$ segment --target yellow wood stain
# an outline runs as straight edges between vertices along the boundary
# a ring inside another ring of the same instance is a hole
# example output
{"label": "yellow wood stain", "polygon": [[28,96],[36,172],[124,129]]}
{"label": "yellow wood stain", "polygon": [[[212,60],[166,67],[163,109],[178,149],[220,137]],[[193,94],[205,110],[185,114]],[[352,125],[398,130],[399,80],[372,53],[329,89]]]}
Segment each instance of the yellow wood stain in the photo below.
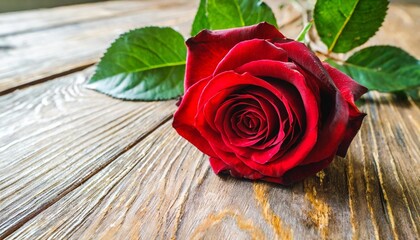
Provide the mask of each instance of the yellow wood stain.
{"label": "yellow wood stain", "polygon": [[231,210],[227,209],[215,214],[211,214],[195,229],[192,235],[191,239],[200,239],[200,236],[213,226],[219,223],[224,219],[230,217],[234,219],[238,227],[242,230],[246,231],[250,235],[252,239],[258,240],[265,239],[263,232],[257,227],[254,224],[250,219],[246,219],[237,213]]}
{"label": "yellow wood stain", "polygon": [[[355,195],[354,197],[355,188],[353,183],[355,176],[354,178],[353,161],[354,161],[351,150],[347,154],[347,158],[349,159],[348,170],[347,168],[348,176],[348,180],[349,200],[350,220],[352,232],[352,240],[355,240],[360,238],[359,233],[356,228],[357,224],[357,220],[355,211],[354,210],[354,201]],[[357,142],[353,143],[355,145],[356,143]]]}
{"label": "yellow wood stain", "polygon": [[316,174],[317,177],[319,178],[320,184],[322,187],[323,181],[326,175],[324,171],[325,170],[322,170],[317,173]]}
{"label": "yellow wood stain", "polygon": [[326,239],[328,235],[328,228],[329,220],[330,208],[327,203],[316,197],[317,196],[316,187],[311,184],[307,184],[309,185],[308,187],[306,183],[304,186],[305,192],[305,197],[310,203],[312,207],[312,210],[308,212],[308,216],[318,229],[319,229],[322,239]]}
{"label": "yellow wood stain", "polygon": [[281,218],[274,213],[270,207],[270,204],[269,204],[267,195],[268,191],[268,187],[266,184],[260,183],[254,183],[253,186],[256,200],[261,207],[262,209],[263,216],[266,222],[270,224],[273,228],[275,233],[279,239],[288,240],[293,239],[293,233],[291,229],[289,228],[284,227]]}

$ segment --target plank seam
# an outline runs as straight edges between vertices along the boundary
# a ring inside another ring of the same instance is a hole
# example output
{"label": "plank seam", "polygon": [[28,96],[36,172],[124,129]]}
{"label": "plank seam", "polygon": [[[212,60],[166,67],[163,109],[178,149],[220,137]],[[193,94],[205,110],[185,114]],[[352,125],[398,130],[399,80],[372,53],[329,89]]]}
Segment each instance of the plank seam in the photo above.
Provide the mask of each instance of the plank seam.
{"label": "plank seam", "polygon": [[67,70],[44,77],[37,79],[33,81],[16,86],[3,91],[0,91],[0,96],[2,96],[10,93],[16,90],[25,88],[52,80],[56,78],[62,77],[85,69],[94,65],[95,63],[96,62],[92,62],[90,63],[84,64]]}

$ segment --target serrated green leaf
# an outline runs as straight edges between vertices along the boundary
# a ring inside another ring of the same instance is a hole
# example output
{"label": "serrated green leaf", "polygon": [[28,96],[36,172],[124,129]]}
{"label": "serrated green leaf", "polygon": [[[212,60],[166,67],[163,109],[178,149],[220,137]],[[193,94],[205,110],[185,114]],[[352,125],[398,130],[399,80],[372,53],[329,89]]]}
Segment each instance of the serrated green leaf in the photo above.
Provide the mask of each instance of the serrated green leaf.
{"label": "serrated green leaf", "polygon": [[277,23],[274,15],[270,7],[265,3],[260,0],[201,0],[200,5],[194,20],[191,34],[194,35],[203,29],[208,29],[213,30],[224,29],[247,26],[253,25],[262,22],[267,22],[277,27]]}
{"label": "serrated green leaf", "polygon": [[208,21],[206,14],[206,8],[207,0],[200,0],[200,3],[195,17],[192,25],[191,36],[194,36],[204,29],[210,29],[210,24]]}
{"label": "serrated green leaf", "polygon": [[305,39],[306,36],[313,24],[312,20],[310,23],[309,21],[299,34],[297,38],[296,37],[296,41],[298,41],[304,43]]}
{"label": "serrated green leaf", "polygon": [[350,76],[361,84],[365,86],[370,90],[376,90],[382,92],[393,92],[414,89],[420,86],[420,61],[419,61],[401,49],[390,46],[373,46],[361,50],[352,55],[342,66],[331,60],[328,60],[328,62]]}
{"label": "serrated green leaf", "polygon": [[118,98],[132,100],[161,100],[175,98],[183,93],[183,80],[185,69],[186,53],[186,49],[183,36],[171,28],[167,27],[145,27],[128,32],[122,35],[109,47],[97,66],[95,73],[87,83],[87,87],[112,96]]}
{"label": "serrated green leaf", "polygon": [[329,51],[340,53],[344,53],[349,51],[354,48],[359,46],[366,42],[369,38],[373,36],[380,27],[385,17],[388,6],[388,0],[317,0],[314,11],[314,17],[316,28],[321,39],[327,46]]}

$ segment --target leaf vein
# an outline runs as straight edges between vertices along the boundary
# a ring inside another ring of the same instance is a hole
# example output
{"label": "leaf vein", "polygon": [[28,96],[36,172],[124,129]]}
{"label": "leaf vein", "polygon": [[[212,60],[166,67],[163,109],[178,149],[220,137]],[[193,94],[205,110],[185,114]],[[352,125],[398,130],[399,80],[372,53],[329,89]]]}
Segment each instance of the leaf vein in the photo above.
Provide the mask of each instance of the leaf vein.
{"label": "leaf vein", "polygon": [[330,53],[333,50],[337,42],[343,31],[347,25],[351,18],[354,13],[355,10],[357,6],[360,2],[360,0],[357,0],[357,1],[351,11],[349,15],[345,20],[345,21],[342,26],[339,30],[339,31],[335,37],[331,45],[328,50]]}

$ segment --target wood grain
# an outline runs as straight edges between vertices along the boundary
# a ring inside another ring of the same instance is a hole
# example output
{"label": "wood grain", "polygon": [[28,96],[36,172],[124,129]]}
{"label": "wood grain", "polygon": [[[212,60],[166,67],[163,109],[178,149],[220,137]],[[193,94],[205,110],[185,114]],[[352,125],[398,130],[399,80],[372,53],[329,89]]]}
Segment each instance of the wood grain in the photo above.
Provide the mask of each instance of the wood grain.
{"label": "wood grain", "polygon": [[21,86],[35,82],[37,83],[57,77],[57,74],[63,73],[67,74],[72,71],[92,65],[100,58],[105,50],[112,41],[119,35],[130,29],[149,25],[166,26],[173,26],[186,35],[190,29],[190,23],[195,13],[194,2],[187,2],[175,2],[176,9],[173,4],[162,5],[158,5],[154,8],[133,12],[124,15],[76,24],[65,25],[59,28],[52,28],[42,31],[30,32],[11,36],[1,37],[0,44],[10,47],[0,51],[0,94],[9,92]]}
{"label": "wood grain", "polygon": [[[171,231],[178,224],[189,192],[201,183],[204,177],[208,176],[208,166],[205,162],[201,153],[189,145],[175,134],[168,122],[154,132],[140,143],[114,161],[107,167],[83,184],[79,191],[74,191],[66,196],[61,200],[72,205],[72,209],[62,209],[54,214],[59,222],[51,222],[47,220],[40,220],[48,223],[46,227],[56,227],[63,226],[63,231],[45,232],[42,228],[33,235],[42,238],[52,237],[57,238],[63,238],[70,237],[75,239],[86,238],[121,238],[140,237],[146,239],[154,233],[157,239],[170,238],[175,232]],[[80,199],[89,195],[89,201],[73,202],[73,199]],[[73,214],[65,214],[68,218],[63,219],[60,213],[68,212]],[[70,228],[66,227],[66,223],[75,224]],[[127,232],[119,232],[121,228],[125,228]],[[148,221],[139,221],[139,216],[144,219]],[[25,232],[25,237],[29,237]]]}
{"label": "wood grain", "polygon": [[59,7],[51,9],[42,9],[18,12],[6,13],[0,14],[0,37],[14,35],[29,32],[33,32],[43,30],[50,28],[56,28],[68,25],[80,24],[84,22],[95,21],[100,19],[111,18],[118,16],[136,13],[138,14],[145,11],[155,11],[165,6],[173,6],[180,3],[176,1],[169,2],[165,0],[156,0],[152,1],[110,1],[98,3],[90,3]]}
{"label": "wood grain", "polygon": [[[154,3],[134,14],[125,10],[129,5],[110,3],[112,11],[102,10],[94,17],[82,16],[92,5],[78,6],[81,16],[71,16],[71,8],[54,9],[68,14],[61,23],[53,14],[46,16],[47,10],[42,10],[44,20],[34,21],[34,30],[27,28],[0,38],[0,44],[14,45],[16,48],[0,50],[0,87],[4,91],[0,99],[0,238],[15,239],[420,239],[420,104],[411,100],[401,100],[385,94],[371,93],[365,96],[361,107],[368,115],[346,158],[337,157],[329,167],[315,176],[289,187],[216,176],[209,167],[207,157],[177,135],[170,125],[175,101],[163,102],[122,102],[83,88],[83,83],[92,72],[92,68],[82,71],[76,68],[85,67],[93,63],[112,39],[126,29],[151,23],[176,26],[187,36],[197,2],[173,4],[166,0],[160,0],[156,12]],[[419,33],[411,31],[419,24],[420,7],[413,5],[392,5],[385,24],[376,37],[367,44],[395,43],[417,56]],[[301,9],[295,4],[290,5],[283,1],[268,1],[277,14],[282,31],[293,37],[298,33],[302,24]],[[5,93],[26,84],[32,85],[24,89]],[[66,71],[76,71],[68,76]],[[285,4],[280,10],[277,4]]]}
{"label": "wood grain", "polygon": [[0,238],[30,217],[42,210],[93,175],[132,145],[134,145],[155,128],[170,117],[175,108],[174,101],[162,102],[122,102],[83,88],[83,83],[92,72],[91,68],[86,71],[67,76],[23,91],[1,97],[0,104],[0,116],[1,120],[0,125]]}

